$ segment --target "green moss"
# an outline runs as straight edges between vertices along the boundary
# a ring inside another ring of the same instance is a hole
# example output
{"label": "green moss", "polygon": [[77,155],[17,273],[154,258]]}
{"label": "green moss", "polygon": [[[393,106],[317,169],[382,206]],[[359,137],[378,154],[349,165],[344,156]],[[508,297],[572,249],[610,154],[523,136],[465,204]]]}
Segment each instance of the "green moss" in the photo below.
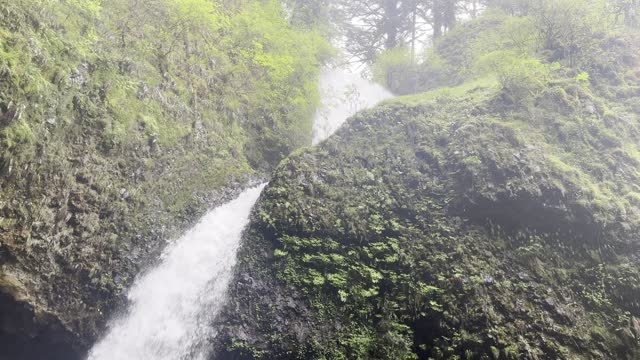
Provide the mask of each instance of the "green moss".
{"label": "green moss", "polygon": [[17,122],[4,129],[0,130],[0,137],[2,140],[2,146],[5,151],[10,151],[22,145],[27,145],[33,143],[34,139],[34,135],[32,129],[26,121],[22,120],[18,120]]}
{"label": "green moss", "polygon": [[[32,276],[35,296],[74,333],[90,338],[97,335],[97,326],[119,300],[120,294],[147,260],[211,206],[232,194],[226,189],[243,187],[251,178],[263,176],[293,149],[310,143],[312,117],[318,98],[316,85],[322,61],[331,53],[328,45],[314,30],[294,28],[287,22],[283,8],[278,1],[244,1],[233,6],[204,0],[152,0],[134,4],[130,1],[18,0],[0,2],[0,173],[0,191],[3,232],[12,240],[7,250],[23,272]],[[74,298],[66,303],[55,299]]]}
{"label": "green moss", "polygon": [[[638,265],[624,271],[619,267],[636,256],[632,239],[640,226],[634,211],[640,177],[635,151],[637,126],[632,108],[604,97],[598,88],[584,84],[579,87],[561,71],[548,67],[538,94],[524,96],[531,102],[524,104],[510,100],[498,78],[487,77],[458,86],[389,100],[377,108],[357,114],[337,134],[317,148],[303,149],[281,162],[258,205],[240,269],[252,274],[259,268],[276,294],[301,294],[303,311],[295,315],[283,310],[257,324],[258,333],[269,333],[270,320],[314,324],[313,330],[292,345],[273,340],[268,347],[301,349],[314,342],[318,354],[330,354],[329,358],[517,358],[549,355],[558,358],[612,357],[630,359],[638,353],[637,345],[620,346],[626,335],[615,331],[616,324],[630,308],[626,301],[638,291],[630,283],[640,272]],[[599,338],[597,346],[588,339],[593,322],[605,317],[602,325],[611,336]],[[615,109],[618,120],[613,124],[599,114],[603,108]],[[283,256],[260,260],[260,254],[265,248]],[[251,297],[241,291],[235,295],[240,303]],[[329,327],[333,336],[323,336]],[[589,81],[600,81],[596,73]]]}
{"label": "green moss", "polygon": [[405,96],[386,101],[390,103],[400,103],[408,105],[416,105],[423,104],[431,100],[437,100],[443,102],[452,102],[461,98],[466,99],[470,98],[469,94],[475,94],[474,99],[485,99],[491,97],[499,88],[499,83],[495,78],[488,77],[477,80],[452,87],[444,87],[434,90],[418,94]]}

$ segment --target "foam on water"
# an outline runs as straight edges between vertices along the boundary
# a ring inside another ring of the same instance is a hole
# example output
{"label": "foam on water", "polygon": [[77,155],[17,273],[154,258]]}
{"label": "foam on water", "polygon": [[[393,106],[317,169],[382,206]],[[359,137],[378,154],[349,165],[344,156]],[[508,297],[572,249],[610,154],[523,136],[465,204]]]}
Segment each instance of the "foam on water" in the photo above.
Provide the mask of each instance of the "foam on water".
{"label": "foam on water", "polygon": [[[128,293],[129,307],[123,315],[113,320],[105,337],[91,349],[88,360],[202,360],[208,358],[207,340],[215,336],[215,330],[210,325],[223,306],[236,261],[236,257],[243,231],[249,221],[250,212],[265,184],[245,191],[236,199],[207,213],[200,222],[164,251],[160,264],[139,277]],[[321,77],[322,104],[314,119],[314,144],[327,138],[358,110],[371,106],[393,95],[380,86],[364,80],[358,75],[339,70],[325,70]]]}
{"label": "foam on water", "polygon": [[359,74],[340,69],[327,69],[322,72],[320,79],[321,106],[315,114],[313,132],[313,145],[317,144],[327,138],[332,134],[350,117],[360,110],[371,107],[386,99],[393,97],[393,95],[383,87],[379,85],[362,78]]}
{"label": "foam on water", "polygon": [[175,359],[206,359],[206,349],[199,346],[201,341],[215,335],[209,325],[222,306],[236,260],[236,254],[243,231],[249,220],[250,211],[265,184],[245,191],[236,199],[211,211],[202,218],[199,223],[165,251],[161,264],[144,275],[134,284],[128,295],[131,304],[128,313],[113,323],[107,335],[90,351],[89,360],[148,360]]}

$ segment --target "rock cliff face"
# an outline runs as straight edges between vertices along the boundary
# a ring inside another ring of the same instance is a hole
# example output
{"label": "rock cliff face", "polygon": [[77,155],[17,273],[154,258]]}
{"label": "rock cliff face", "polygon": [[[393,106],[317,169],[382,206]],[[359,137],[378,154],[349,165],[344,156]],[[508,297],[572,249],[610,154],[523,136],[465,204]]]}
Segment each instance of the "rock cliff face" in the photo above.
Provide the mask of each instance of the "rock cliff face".
{"label": "rock cliff face", "polygon": [[218,325],[224,328],[217,344],[221,359],[414,359],[418,358],[541,359],[634,359],[640,357],[640,241],[638,237],[640,208],[637,184],[640,180],[639,119],[633,104],[640,96],[637,85],[622,98],[601,97],[596,90],[568,81],[554,82],[526,103],[516,101],[497,84],[472,85],[399,99],[353,117],[336,135],[315,148],[300,151],[282,162],[254,211],[252,226],[247,232],[228,311]]}
{"label": "rock cliff face", "polygon": [[[0,341],[8,352],[8,359],[37,359],[59,354],[60,359],[80,358],[87,348],[103,330],[109,315],[126,304],[125,291],[139,272],[152,265],[167,242],[176,238],[196,221],[209,207],[230,200],[252,181],[248,176],[225,187],[193,197],[193,205],[181,216],[167,209],[160,198],[167,194],[156,193],[156,201],[143,202],[129,198],[126,193],[116,189],[104,190],[96,189],[96,184],[71,183],[70,199],[56,205],[56,191],[44,192],[48,196],[37,214],[37,227],[4,228],[2,245],[3,259],[0,286],[2,325],[0,329]],[[63,213],[56,219],[55,211]],[[172,184],[166,178],[164,184]]]}
{"label": "rock cliff face", "polygon": [[[354,117],[334,137],[316,147],[298,151],[281,162],[251,217],[227,310],[217,321],[216,359],[636,359],[640,357],[640,52],[638,39],[592,31],[556,48],[538,48],[528,40],[533,24],[522,18],[505,21],[504,14],[457,27],[434,51],[435,67],[425,70],[427,84],[417,88],[412,78],[404,91],[463,85],[398,99]],[[123,294],[139,272],[155,260],[165,243],[189,227],[206,209],[227,200],[257,178],[263,178],[289,151],[309,143],[319,63],[328,52],[318,34],[291,28],[278,1],[227,2],[219,7],[207,0],[176,1],[71,1],[14,0],[0,3],[0,343],[0,359],[79,359],[104,328],[107,317],[124,304]]]}
{"label": "rock cliff face", "polygon": [[7,360],[30,358],[35,359],[51,359],[56,360],[79,359],[78,348],[74,347],[78,343],[77,339],[55,316],[33,308],[29,303],[29,298],[15,300],[14,295],[3,292],[0,295],[0,310],[3,314],[1,331],[0,344],[3,349],[0,359]]}
{"label": "rock cliff face", "polygon": [[284,17],[279,2],[244,1],[231,7],[207,0],[179,1],[152,0],[136,3],[129,1],[63,1],[17,0],[0,2],[0,349],[0,359],[77,359],[103,331],[107,317],[124,304],[124,293],[139,272],[152,264],[163,247],[194,223],[207,209],[229,199],[275,166],[290,150],[311,141],[311,120],[317,98],[316,84],[325,42],[317,35],[291,27]]}

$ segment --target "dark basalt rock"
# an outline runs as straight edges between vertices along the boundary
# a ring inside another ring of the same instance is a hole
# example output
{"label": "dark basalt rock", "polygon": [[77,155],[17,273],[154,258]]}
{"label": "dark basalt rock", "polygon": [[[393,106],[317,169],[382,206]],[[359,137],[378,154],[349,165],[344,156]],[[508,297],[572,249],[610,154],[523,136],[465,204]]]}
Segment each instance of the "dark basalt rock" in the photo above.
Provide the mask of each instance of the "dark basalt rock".
{"label": "dark basalt rock", "polygon": [[83,347],[77,342],[77,337],[66,329],[57,318],[48,314],[37,314],[32,306],[27,303],[15,301],[12,296],[0,291],[0,346],[1,350],[0,355],[1,360],[43,359],[60,360],[82,360]]}
{"label": "dark basalt rock", "polygon": [[[632,184],[640,182],[639,159],[623,150],[640,129],[635,121],[617,125],[606,135],[619,145],[603,148],[595,130],[567,145],[561,127],[588,120],[595,127],[606,127],[603,114],[541,103],[535,109],[503,104],[500,89],[476,88],[457,96],[433,94],[395,101],[355,116],[333,137],[316,148],[305,150],[282,162],[254,210],[251,226],[242,246],[235,285],[230,289],[230,306],[215,325],[221,329],[215,341],[215,359],[445,359],[453,357],[487,359],[586,359],[601,358],[636,359],[640,354],[636,320],[640,315],[639,217]],[[600,164],[614,164],[618,170],[600,171]],[[636,114],[618,106],[624,116],[638,118]]]}

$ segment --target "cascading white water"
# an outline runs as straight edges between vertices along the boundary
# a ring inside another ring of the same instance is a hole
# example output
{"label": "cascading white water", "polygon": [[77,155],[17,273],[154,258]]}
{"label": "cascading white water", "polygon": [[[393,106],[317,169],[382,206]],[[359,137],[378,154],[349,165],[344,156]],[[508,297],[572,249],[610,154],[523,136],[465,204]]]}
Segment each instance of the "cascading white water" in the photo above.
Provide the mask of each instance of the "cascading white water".
{"label": "cascading white water", "polygon": [[[190,230],[164,252],[160,264],[139,278],[127,294],[131,305],[126,313],[112,322],[107,335],[91,349],[87,360],[204,360],[209,355],[205,341],[215,335],[215,330],[210,325],[223,306],[228,286],[232,276],[242,233],[249,220],[250,212],[265,184],[245,191],[236,199],[209,212]],[[323,100],[314,120],[314,144],[326,139],[349,117],[359,110],[393,96],[380,86],[364,80],[358,75],[338,70],[329,70],[322,73],[320,88]]]}
{"label": "cascading white water", "polygon": [[199,223],[165,251],[161,264],[144,275],[135,283],[128,295],[131,305],[126,315],[113,323],[107,335],[90,351],[89,360],[121,360],[206,359],[207,351],[198,346],[201,340],[213,335],[209,324],[220,309],[231,277],[242,232],[249,220],[250,211],[265,184],[245,191],[236,199],[211,211],[203,217]]}
{"label": "cascading white water", "polygon": [[321,105],[319,109],[315,114],[313,132],[313,145],[317,144],[327,138],[332,134],[344,123],[346,119],[353,115],[358,111],[371,107],[386,99],[393,97],[393,95],[383,87],[364,79],[358,74],[339,69],[327,69],[321,74],[320,81]]}

